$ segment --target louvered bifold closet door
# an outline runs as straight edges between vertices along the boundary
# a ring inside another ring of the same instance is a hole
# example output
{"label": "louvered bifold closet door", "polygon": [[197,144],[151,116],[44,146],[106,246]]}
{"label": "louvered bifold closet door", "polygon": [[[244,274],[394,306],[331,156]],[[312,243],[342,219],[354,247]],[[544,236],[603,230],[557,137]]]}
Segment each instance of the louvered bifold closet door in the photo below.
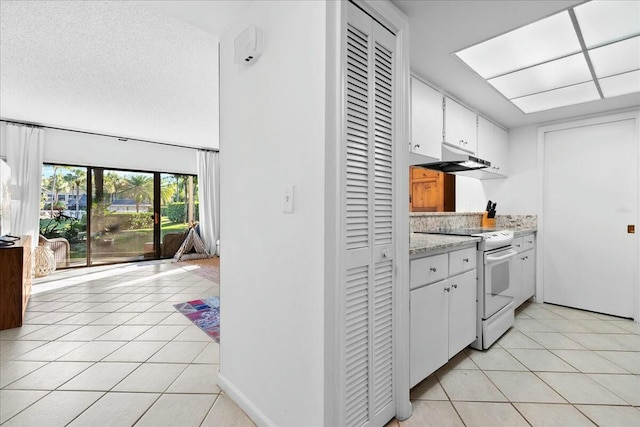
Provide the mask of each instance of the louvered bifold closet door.
{"label": "louvered bifold closet door", "polygon": [[347,426],[383,425],[395,412],[393,397],[393,286],[394,280],[393,199],[393,49],[396,41],[392,33],[350,3],[345,53],[346,57],[346,125],[343,151],[344,179],[343,203],[344,221],[344,356],[344,421]]}

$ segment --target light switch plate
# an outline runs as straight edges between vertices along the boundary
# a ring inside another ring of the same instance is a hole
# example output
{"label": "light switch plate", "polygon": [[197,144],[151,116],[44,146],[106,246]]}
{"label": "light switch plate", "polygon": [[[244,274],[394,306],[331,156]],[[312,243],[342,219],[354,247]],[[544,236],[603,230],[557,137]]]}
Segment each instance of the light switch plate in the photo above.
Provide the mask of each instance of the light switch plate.
{"label": "light switch plate", "polygon": [[283,193],[283,213],[294,213],[294,185],[285,185]]}

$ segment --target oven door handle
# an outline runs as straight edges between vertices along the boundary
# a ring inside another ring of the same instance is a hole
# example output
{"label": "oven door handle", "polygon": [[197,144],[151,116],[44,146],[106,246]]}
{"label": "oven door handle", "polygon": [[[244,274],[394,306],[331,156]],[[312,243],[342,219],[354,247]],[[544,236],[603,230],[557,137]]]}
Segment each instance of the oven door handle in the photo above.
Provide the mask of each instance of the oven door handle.
{"label": "oven door handle", "polygon": [[510,258],[518,254],[517,253],[516,251],[511,249],[512,250],[505,251],[507,252],[503,255],[498,256],[492,255],[487,255],[486,259],[488,263],[489,262],[495,262]]}

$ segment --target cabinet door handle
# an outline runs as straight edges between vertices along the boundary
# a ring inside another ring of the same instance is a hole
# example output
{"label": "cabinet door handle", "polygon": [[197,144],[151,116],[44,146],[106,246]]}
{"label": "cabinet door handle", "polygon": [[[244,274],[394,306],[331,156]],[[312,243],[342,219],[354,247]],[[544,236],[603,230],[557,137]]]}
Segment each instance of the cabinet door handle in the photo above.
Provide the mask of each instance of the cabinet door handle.
{"label": "cabinet door handle", "polygon": [[446,292],[450,292],[451,291],[450,287],[445,287],[444,290]]}
{"label": "cabinet door handle", "polygon": [[528,239],[527,243],[531,244],[534,242],[529,240]]}
{"label": "cabinet door handle", "polygon": [[454,289],[457,289],[458,285],[456,284],[454,284],[452,285]]}
{"label": "cabinet door handle", "polygon": [[463,262],[469,262],[469,258],[463,258]]}
{"label": "cabinet door handle", "polygon": [[420,144],[416,144],[415,143],[414,148],[419,148],[420,146]]}
{"label": "cabinet door handle", "polygon": [[438,270],[434,267],[432,267],[431,266],[430,271],[435,272]]}

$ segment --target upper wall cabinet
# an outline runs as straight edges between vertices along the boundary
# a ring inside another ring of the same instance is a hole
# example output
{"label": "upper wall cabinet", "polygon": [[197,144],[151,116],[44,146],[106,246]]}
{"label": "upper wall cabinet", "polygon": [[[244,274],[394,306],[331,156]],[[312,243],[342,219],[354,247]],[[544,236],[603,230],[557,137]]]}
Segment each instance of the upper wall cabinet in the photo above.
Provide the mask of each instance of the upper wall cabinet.
{"label": "upper wall cabinet", "polygon": [[493,177],[498,178],[505,177],[507,173],[508,137],[506,131],[480,116],[478,116],[477,141],[477,156],[490,162],[492,166],[482,171],[493,173],[494,175],[485,174],[483,178],[489,178]]}
{"label": "upper wall cabinet", "polygon": [[418,164],[441,159],[441,147],[443,136],[443,111],[442,104],[443,96],[438,92],[412,76],[411,81],[411,151],[410,160],[411,164]]}
{"label": "upper wall cabinet", "polygon": [[445,109],[444,113],[445,117],[445,129],[444,142],[455,147],[466,151],[475,155],[477,148],[477,117],[475,113],[449,98],[445,98]]}

